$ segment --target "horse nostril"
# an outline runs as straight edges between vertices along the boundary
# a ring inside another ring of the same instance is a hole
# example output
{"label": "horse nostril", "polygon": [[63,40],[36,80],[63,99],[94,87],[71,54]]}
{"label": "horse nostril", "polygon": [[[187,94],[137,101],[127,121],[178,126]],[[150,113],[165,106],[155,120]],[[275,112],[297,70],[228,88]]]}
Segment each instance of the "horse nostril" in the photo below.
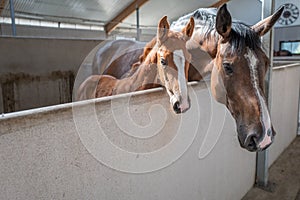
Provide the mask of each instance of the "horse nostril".
{"label": "horse nostril", "polygon": [[180,106],[179,102],[177,100],[173,105],[173,109],[177,115],[178,114],[181,113],[181,110],[179,106]]}
{"label": "horse nostril", "polygon": [[257,140],[257,136],[256,134],[252,134],[246,137],[248,138],[245,139],[245,143],[244,144],[246,149],[248,149],[250,151],[256,151],[257,149],[258,144]]}

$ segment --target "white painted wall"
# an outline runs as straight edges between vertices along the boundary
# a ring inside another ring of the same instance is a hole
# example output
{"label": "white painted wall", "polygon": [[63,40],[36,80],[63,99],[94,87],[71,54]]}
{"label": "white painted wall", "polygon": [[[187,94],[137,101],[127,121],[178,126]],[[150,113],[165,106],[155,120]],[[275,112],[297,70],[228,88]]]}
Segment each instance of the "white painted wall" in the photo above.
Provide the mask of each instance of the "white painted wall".
{"label": "white painted wall", "polygon": [[289,144],[293,141],[297,134],[299,106],[300,71],[300,63],[296,67],[273,69],[272,86],[272,94],[271,115],[273,126],[277,133],[275,141],[270,148],[269,167],[283,151],[287,148]]}
{"label": "white painted wall", "polygon": [[[127,199],[154,199],[177,200],[188,199],[193,200],[228,199],[232,200],[241,199],[254,183],[256,155],[240,148],[237,138],[234,121],[223,105],[215,103],[205,85],[198,85],[189,87],[191,97],[192,107],[188,112],[182,115],[175,115],[169,111],[170,107],[168,98],[164,90],[129,97],[125,95],[94,100],[8,114],[0,118],[0,199]],[[273,81],[272,108],[272,118],[274,127],[277,131],[276,141],[270,150],[270,162],[272,163],[288,144],[296,137],[297,116],[298,99],[299,95],[294,92],[299,90],[299,75],[300,66],[279,70],[274,70]],[[175,158],[171,164],[157,171],[147,173],[135,174],[121,172],[115,169],[130,169],[137,172],[146,169],[153,169],[171,158]],[[158,130],[151,138],[141,139],[129,135],[134,133],[141,137],[155,132],[152,130]],[[192,145],[184,151],[182,156],[176,157],[178,150],[185,149],[185,144]],[[111,149],[113,144],[121,148]],[[109,138],[109,143],[105,142]]]}
{"label": "white painted wall", "polygon": [[[108,99],[104,101],[100,101],[93,106],[93,102],[83,105],[76,104],[72,114],[72,104],[42,109],[9,114],[0,119],[0,160],[0,199],[13,199],[17,198],[28,199],[127,199],[154,199],[177,200],[188,199],[192,200],[207,199],[240,199],[253,186],[255,170],[255,155],[240,148],[235,131],[234,122],[223,106],[211,100],[209,91],[199,85],[192,88],[195,92],[195,96],[191,96],[192,109],[183,115],[175,115],[170,112],[169,99],[164,91],[131,97],[129,107],[131,117],[127,117],[126,110],[128,106],[126,98]],[[107,155],[114,166],[142,170],[143,166],[149,169],[154,169],[166,160],[173,157],[180,148],[192,141],[191,145],[180,158],[164,168],[153,172],[138,174],[124,173],[106,166],[99,161],[99,155]],[[107,147],[99,137],[101,131],[93,119],[95,108],[98,121],[109,140],[121,148],[134,153],[134,159],[127,163],[127,157],[116,154]],[[153,132],[160,122],[164,122],[155,136],[147,139],[138,139],[125,134],[126,124],[136,128],[135,123],[139,124],[140,136]],[[147,156],[142,152],[156,152],[161,161]],[[154,121],[152,125],[148,113],[151,107]],[[219,133],[214,122],[218,122],[223,130]],[[121,125],[117,123],[120,116],[125,124]],[[199,148],[204,144],[201,151],[202,159],[199,159]],[[78,113],[82,116],[78,119],[73,113]],[[176,146],[169,145],[173,141],[177,141]],[[90,134],[96,134],[96,138],[90,138]],[[225,116],[224,124],[219,123]],[[142,127],[148,124],[153,128]],[[201,110],[196,110],[199,104]],[[214,148],[209,152],[209,146]],[[163,148],[171,150],[166,152]],[[210,128],[210,122],[214,123]],[[112,110],[117,114],[113,115]],[[206,138],[207,133],[210,137]]]}

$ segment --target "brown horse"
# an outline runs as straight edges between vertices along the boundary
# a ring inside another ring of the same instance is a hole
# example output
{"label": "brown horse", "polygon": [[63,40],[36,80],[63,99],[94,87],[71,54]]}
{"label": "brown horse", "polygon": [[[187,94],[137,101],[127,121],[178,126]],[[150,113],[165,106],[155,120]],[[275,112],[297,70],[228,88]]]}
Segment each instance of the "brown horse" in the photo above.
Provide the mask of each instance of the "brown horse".
{"label": "brown horse", "polygon": [[172,107],[175,113],[182,113],[186,111],[190,108],[190,102],[188,96],[187,85],[186,80],[189,67],[189,63],[191,56],[186,47],[186,43],[193,33],[194,27],[194,20],[192,17],[181,32],[169,31],[170,25],[165,15],[160,21],[158,25],[158,29],[154,47],[149,52],[147,48],[144,49],[144,53],[141,57],[142,62],[133,71],[130,76],[123,79],[118,79],[109,75],[94,75],[87,78],[80,86],[78,92],[78,100],[114,95],[124,93],[151,88],[158,84],[163,85],[166,89],[169,95]]}
{"label": "brown horse", "polygon": [[217,101],[227,106],[236,121],[238,136],[241,146],[250,151],[264,150],[272,143],[275,132],[272,125],[264,92],[265,85],[264,78],[270,62],[262,48],[260,37],[269,31],[281,15],[283,8],[279,9],[276,13],[251,27],[236,21],[233,22],[230,14],[227,9],[226,4],[219,8],[215,16],[211,10],[199,9],[192,13],[181,18],[176,22],[172,24],[172,28],[176,30],[181,27],[174,28],[178,25],[181,26],[185,24],[186,18],[193,16],[195,19],[195,31],[192,37],[193,44],[189,46],[199,47],[210,55],[213,60],[209,65],[199,71],[198,73],[203,73],[203,69],[207,71],[212,71],[211,78],[211,85],[212,93]]}

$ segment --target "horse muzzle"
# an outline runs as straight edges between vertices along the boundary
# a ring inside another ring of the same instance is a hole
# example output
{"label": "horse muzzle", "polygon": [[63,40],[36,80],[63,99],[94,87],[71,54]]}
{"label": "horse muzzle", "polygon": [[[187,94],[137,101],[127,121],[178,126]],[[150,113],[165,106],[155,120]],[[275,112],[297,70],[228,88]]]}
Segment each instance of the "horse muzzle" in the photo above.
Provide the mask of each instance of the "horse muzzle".
{"label": "horse muzzle", "polygon": [[176,114],[184,113],[190,108],[191,104],[190,102],[190,98],[188,96],[186,99],[180,98],[182,97],[178,98],[174,95],[170,98],[170,102],[172,106],[173,110]]}
{"label": "horse muzzle", "polygon": [[[246,149],[251,152],[253,152],[262,151],[266,149],[273,143],[274,139],[274,135],[276,134],[272,127],[268,130],[266,130],[264,134],[259,134],[259,131],[250,131],[244,137],[239,137],[238,136],[241,147]],[[238,130],[239,135],[242,134],[244,134],[245,135],[245,133],[240,133]]]}

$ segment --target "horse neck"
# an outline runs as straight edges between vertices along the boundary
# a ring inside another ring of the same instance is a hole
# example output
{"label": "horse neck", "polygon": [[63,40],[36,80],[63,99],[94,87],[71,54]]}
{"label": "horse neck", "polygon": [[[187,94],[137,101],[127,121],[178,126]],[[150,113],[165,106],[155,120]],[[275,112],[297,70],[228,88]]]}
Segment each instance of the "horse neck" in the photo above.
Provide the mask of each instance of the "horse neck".
{"label": "horse neck", "polygon": [[143,53],[140,57],[140,61],[141,63],[145,61],[150,53],[152,52],[153,48],[155,48],[156,47],[157,39],[155,36],[151,41],[146,44],[144,48]]}
{"label": "horse neck", "polygon": [[147,57],[140,65],[136,71],[130,77],[123,79],[120,80],[120,81],[130,85],[131,90],[134,91],[139,90],[146,89],[151,85],[157,84],[157,73],[158,75],[157,68],[157,64],[153,62],[151,62],[150,58]]}
{"label": "horse neck", "polygon": [[193,46],[197,48],[197,47],[206,52],[210,55],[211,58],[215,58],[216,56],[218,43],[220,38],[220,36],[214,28],[208,29],[204,27],[205,28],[198,27],[194,32],[193,36],[192,34],[191,43],[194,44],[190,46],[194,47]]}
{"label": "horse neck", "polygon": [[140,67],[140,68],[137,72],[132,78],[134,88],[138,89],[136,90],[141,90],[146,89],[157,83],[157,73],[156,64],[155,64],[151,63],[153,64],[148,64],[144,66]]}

